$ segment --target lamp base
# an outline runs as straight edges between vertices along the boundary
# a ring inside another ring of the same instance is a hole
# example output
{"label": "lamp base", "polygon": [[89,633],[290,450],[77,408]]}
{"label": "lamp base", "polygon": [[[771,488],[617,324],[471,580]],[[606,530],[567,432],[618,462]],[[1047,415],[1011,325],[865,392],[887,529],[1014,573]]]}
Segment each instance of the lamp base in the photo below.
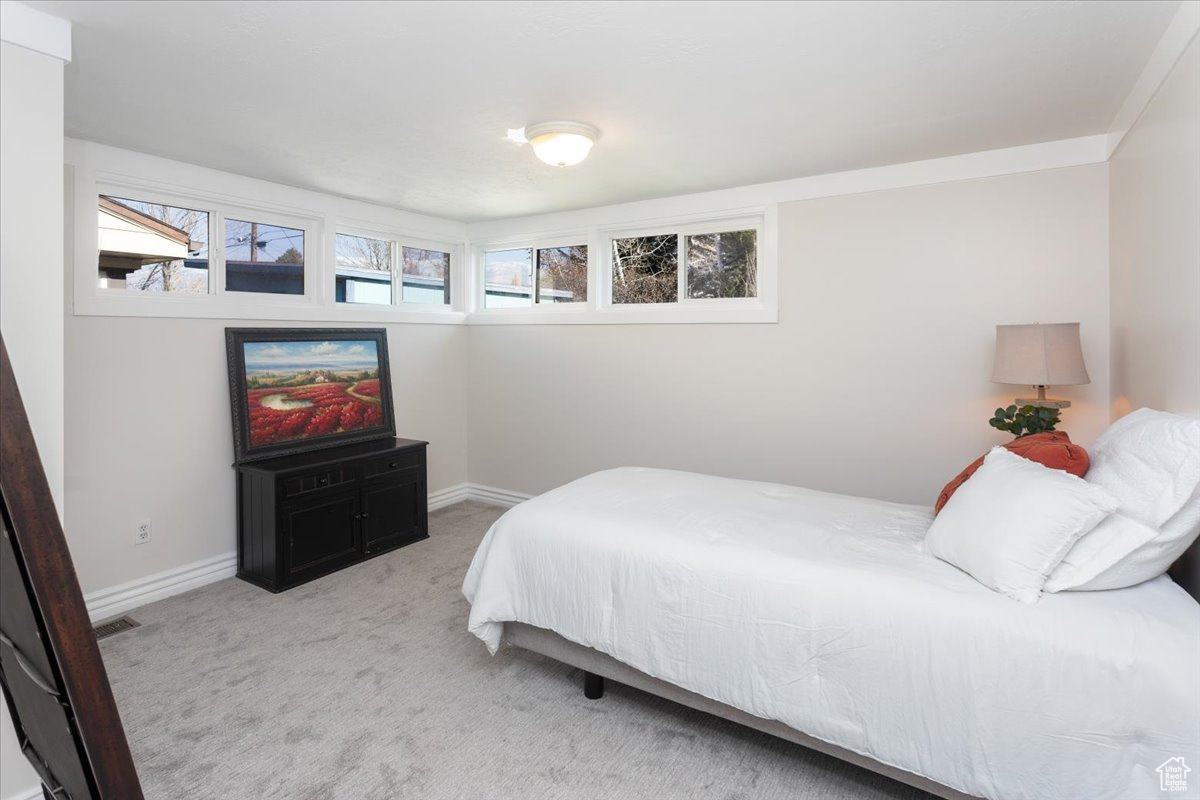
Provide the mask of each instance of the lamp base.
{"label": "lamp base", "polygon": [[1014,402],[1019,406],[1031,405],[1035,407],[1044,408],[1065,409],[1071,407],[1071,401],[1043,398],[1016,398]]}

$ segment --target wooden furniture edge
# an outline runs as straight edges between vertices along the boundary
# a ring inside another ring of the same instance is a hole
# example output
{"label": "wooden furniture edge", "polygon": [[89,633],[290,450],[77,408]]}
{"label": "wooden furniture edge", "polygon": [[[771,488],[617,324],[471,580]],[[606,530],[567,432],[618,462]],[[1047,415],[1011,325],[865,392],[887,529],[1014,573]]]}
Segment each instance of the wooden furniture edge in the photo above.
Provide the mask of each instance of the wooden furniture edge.
{"label": "wooden furniture edge", "polygon": [[[11,522],[11,534],[26,564],[40,564],[42,574],[29,574],[32,591],[47,630],[49,643],[59,664],[70,665],[60,675],[76,717],[76,725],[101,797],[105,800],[139,800],[143,795],[125,733],[86,608],[61,525],[3,340],[0,338],[0,452],[4,453],[0,467],[0,491]],[[57,575],[66,580],[46,581],[43,574]]]}

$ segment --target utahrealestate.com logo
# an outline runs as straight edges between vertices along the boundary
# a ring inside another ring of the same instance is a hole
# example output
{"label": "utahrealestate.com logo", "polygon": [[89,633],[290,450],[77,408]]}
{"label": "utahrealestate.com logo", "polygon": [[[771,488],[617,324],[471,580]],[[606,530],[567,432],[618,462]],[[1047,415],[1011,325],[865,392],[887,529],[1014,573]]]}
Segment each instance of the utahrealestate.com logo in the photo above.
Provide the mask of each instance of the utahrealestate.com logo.
{"label": "utahrealestate.com logo", "polygon": [[1187,775],[1191,770],[1185,763],[1182,756],[1169,759],[1157,768],[1160,778],[1160,789],[1165,792],[1182,792],[1187,790]]}

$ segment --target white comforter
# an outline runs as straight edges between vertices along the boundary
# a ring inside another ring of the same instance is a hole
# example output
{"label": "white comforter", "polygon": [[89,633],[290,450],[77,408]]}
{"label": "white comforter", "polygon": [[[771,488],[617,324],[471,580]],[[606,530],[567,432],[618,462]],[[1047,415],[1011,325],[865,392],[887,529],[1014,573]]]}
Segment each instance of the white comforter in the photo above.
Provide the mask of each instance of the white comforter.
{"label": "white comforter", "polygon": [[[921,549],[932,510],[788,487],[653,469],[625,468],[593,474],[515,507],[493,525],[474,557],[462,589],[472,606],[468,628],[496,652],[507,620],[543,627],[681,687],[965,792],[991,799],[1200,797],[1200,607],[1166,576],[1127,590],[1046,595],[1035,605],[1024,605],[989,590]],[[1180,755],[1193,770],[1187,792],[1160,793],[1157,766]]]}

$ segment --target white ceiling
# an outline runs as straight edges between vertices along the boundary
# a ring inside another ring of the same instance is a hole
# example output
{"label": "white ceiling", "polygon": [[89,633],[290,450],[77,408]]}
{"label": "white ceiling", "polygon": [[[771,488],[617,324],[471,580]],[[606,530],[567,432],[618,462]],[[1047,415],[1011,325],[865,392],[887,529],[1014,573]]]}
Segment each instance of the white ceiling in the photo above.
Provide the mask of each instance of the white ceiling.
{"label": "white ceiling", "polygon": [[[455,219],[476,220],[599,205],[1104,133],[1179,5],[1178,0],[1132,2],[950,2],[936,3],[770,2],[376,2],[27,2],[74,22],[74,58],[67,70],[66,129],[70,135],[287,184]],[[598,125],[603,136],[584,165],[563,170],[547,166],[505,138],[507,129],[546,119],[576,119]]]}

